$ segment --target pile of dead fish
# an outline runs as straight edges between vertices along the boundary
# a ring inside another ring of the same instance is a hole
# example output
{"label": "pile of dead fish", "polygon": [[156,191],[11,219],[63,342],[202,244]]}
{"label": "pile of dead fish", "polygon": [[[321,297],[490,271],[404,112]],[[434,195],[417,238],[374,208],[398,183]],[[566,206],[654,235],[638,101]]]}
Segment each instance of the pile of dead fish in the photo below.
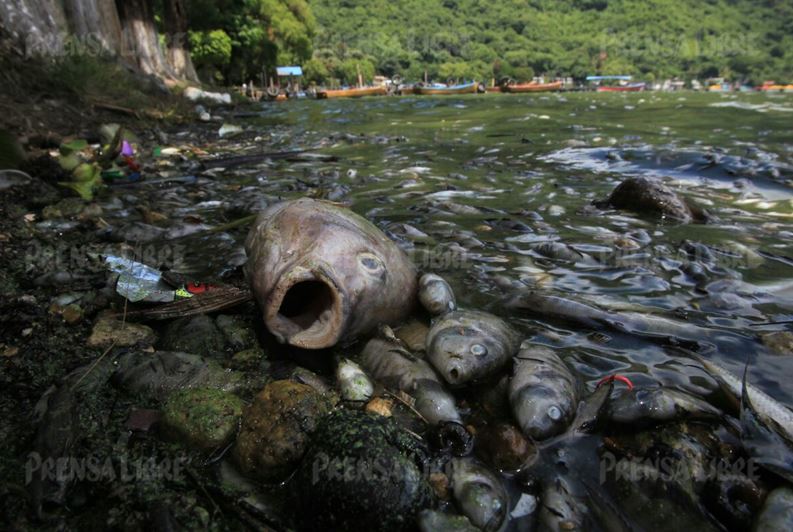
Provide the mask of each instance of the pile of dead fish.
{"label": "pile of dead fish", "polygon": [[[676,320],[608,310],[547,294],[527,291],[511,295],[487,310],[460,308],[450,283],[434,273],[420,274],[404,252],[374,225],[348,210],[328,202],[302,199],[272,205],[258,217],[247,237],[245,274],[267,330],[284,348],[299,348],[301,356],[335,357],[335,386],[306,370],[267,384],[244,409],[237,398],[223,396],[216,410],[223,413],[222,434],[196,439],[194,431],[183,428],[182,405],[206,401],[207,394],[170,396],[163,415],[181,429],[170,432],[207,450],[232,447],[230,466],[262,482],[285,482],[292,488],[291,515],[275,525],[309,530],[361,528],[383,530],[565,530],[702,527],[708,529],[793,529],[793,413],[751,384],[687,348],[703,338],[716,345],[732,340]],[[634,383],[617,374],[588,389],[562,351],[528,341],[524,325],[514,315],[572,322],[583,328],[615,331],[662,343],[676,359],[700,368],[713,393],[701,396],[676,388]],[[174,377],[156,390],[160,399],[189,381],[189,388],[209,387],[228,394],[250,386],[237,371],[225,375],[214,366],[184,354],[159,352],[155,364],[144,354],[126,355],[117,368],[110,364],[89,381],[72,379],[84,387],[104,375],[139,394],[146,386],[137,384],[154,367]],[[689,222],[703,216],[659,184],[631,183],[621,185],[602,205],[624,206],[638,193],[663,216]],[[59,393],[74,393],[74,382]]]}

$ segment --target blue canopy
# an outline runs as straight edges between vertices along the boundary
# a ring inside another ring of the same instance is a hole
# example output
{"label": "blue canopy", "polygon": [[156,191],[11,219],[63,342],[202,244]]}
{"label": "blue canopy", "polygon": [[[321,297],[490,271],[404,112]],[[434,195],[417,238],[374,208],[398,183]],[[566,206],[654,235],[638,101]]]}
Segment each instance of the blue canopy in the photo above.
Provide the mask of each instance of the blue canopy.
{"label": "blue canopy", "polygon": [[276,70],[278,76],[303,76],[302,68],[299,66],[286,66],[284,67],[277,67]]}
{"label": "blue canopy", "polygon": [[612,75],[610,76],[587,76],[586,79],[588,81],[593,81],[614,80],[623,80],[627,81],[632,79],[632,76],[628,75]]}

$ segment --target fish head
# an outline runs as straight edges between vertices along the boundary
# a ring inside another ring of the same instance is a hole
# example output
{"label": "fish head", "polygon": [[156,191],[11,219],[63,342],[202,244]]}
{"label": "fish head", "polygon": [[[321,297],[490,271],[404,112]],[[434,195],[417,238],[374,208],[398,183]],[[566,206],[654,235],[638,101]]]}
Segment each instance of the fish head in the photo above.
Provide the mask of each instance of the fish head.
{"label": "fish head", "polygon": [[476,327],[468,326],[451,326],[433,333],[428,346],[429,358],[433,365],[440,373],[443,379],[451,386],[461,386],[471,381],[488,375],[491,369],[499,367],[499,362],[504,356],[505,347],[495,339],[485,334]]}
{"label": "fish head", "polygon": [[409,311],[416,291],[416,271],[406,256],[375,227],[361,217],[331,204],[305,199],[277,205],[262,214],[249,235],[245,245],[248,256],[245,272],[262,312],[267,329],[281,342],[307,349],[326,348],[382,323],[391,323]]}
{"label": "fish head", "polygon": [[538,441],[563,433],[567,428],[570,418],[570,413],[560,399],[559,394],[550,388],[539,386],[532,388],[530,398],[519,399],[514,406],[516,419],[520,420],[521,428],[526,436]]}
{"label": "fish head", "polygon": [[491,531],[499,528],[506,515],[507,507],[500,493],[496,492],[487,482],[467,482],[462,490],[459,498],[461,506],[466,510],[466,514],[474,525],[483,530]]}

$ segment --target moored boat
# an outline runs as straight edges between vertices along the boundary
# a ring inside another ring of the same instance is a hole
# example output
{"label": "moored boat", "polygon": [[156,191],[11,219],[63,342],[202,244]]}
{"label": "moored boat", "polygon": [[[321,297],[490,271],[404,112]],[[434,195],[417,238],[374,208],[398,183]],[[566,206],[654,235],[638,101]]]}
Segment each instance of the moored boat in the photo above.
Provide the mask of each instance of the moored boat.
{"label": "moored boat", "polygon": [[318,90],[315,96],[319,99],[341,98],[358,97],[368,96],[387,95],[387,88],[384,86],[374,86],[370,87],[363,87],[329,90]]}
{"label": "moored boat", "polygon": [[518,84],[505,85],[501,88],[503,92],[513,93],[540,92],[560,90],[562,88],[562,84],[561,80],[556,82],[544,83],[538,83],[534,82]]}
{"label": "moored boat", "polygon": [[597,87],[597,92],[636,92],[645,90],[646,86],[644,82],[634,83],[624,85],[610,86],[601,86]]}
{"label": "moored boat", "polygon": [[426,95],[453,95],[475,93],[480,90],[480,84],[476,82],[472,82],[463,84],[451,85],[434,84],[428,85],[418,85],[414,87],[415,94]]}

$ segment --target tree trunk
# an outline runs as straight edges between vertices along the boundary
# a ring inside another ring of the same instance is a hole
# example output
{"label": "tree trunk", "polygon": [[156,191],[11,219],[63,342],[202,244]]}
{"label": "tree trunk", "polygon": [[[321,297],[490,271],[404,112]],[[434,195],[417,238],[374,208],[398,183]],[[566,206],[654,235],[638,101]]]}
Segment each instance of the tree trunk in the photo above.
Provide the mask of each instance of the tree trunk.
{"label": "tree trunk", "polygon": [[67,34],[67,24],[65,15],[59,0],[23,0],[11,1],[1,0],[0,5],[0,21],[21,52],[27,56],[50,56],[59,55],[64,52],[64,39]]}
{"label": "tree trunk", "polygon": [[114,0],[64,0],[63,5],[68,20],[71,32],[77,39],[77,43],[83,47],[82,51],[100,53],[104,52],[116,55],[120,53],[122,37],[121,25]]}
{"label": "tree trunk", "polygon": [[195,82],[200,82],[191,59],[189,51],[187,10],[184,0],[165,0],[163,4],[167,51],[167,60],[174,74],[180,78]]}
{"label": "tree trunk", "polygon": [[174,74],[169,67],[159,43],[158,33],[155,26],[152,7],[149,0],[116,0],[116,4],[123,29],[121,55],[123,59],[129,59],[144,73],[153,75],[168,81],[174,81]]}

